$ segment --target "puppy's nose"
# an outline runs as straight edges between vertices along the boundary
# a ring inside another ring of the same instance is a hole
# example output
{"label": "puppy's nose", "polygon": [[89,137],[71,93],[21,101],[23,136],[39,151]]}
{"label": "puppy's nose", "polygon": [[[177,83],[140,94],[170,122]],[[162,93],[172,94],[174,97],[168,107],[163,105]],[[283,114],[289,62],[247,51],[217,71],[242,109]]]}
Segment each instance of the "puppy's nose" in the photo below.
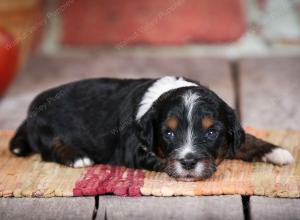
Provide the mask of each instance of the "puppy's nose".
{"label": "puppy's nose", "polygon": [[186,155],[183,159],[180,159],[180,162],[183,168],[187,170],[190,170],[194,168],[198,161],[197,160],[192,154],[190,154]]}

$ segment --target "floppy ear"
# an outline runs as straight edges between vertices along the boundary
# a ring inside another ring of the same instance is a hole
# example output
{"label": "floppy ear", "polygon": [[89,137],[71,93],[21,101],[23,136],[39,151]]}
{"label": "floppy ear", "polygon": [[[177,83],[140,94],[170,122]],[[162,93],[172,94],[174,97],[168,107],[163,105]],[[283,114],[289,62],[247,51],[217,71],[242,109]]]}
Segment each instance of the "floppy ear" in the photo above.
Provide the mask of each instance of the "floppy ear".
{"label": "floppy ear", "polygon": [[245,132],[240,123],[240,122],[233,109],[231,108],[226,104],[225,103],[227,126],[227,138],[230,149],[230,155],[232,156],[236,154],[241,147],[242,145],[245,141]]}
{"label": "floppy ear", "polygon": [[153,107],[138,121],[137,122],[137,128],[136,130],[137,136],[140,142],[151,151],[153,150],[154,140],[154,121],[156,117],[156,111],[154,107]]}
{"label": "floppy ear", "polygon": [[135,159],[137,166],[137,167],[152,170],[158,171],[161,170],[161,164],[157,156],[153,153],[154,147],[154,133],[155,126],[154,126],[157,114],[155,109],[152,107],[140,120],[136,122],[135,133],[138,141],[136,150]]}

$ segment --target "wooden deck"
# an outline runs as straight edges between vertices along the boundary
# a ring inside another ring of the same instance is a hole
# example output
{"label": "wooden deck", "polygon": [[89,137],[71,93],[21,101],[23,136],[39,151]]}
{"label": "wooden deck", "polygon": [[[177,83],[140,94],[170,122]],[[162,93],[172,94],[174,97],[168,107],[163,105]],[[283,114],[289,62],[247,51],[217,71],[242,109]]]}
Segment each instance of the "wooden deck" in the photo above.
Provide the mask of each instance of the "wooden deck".
{"label": "wooden deck", "polygon": [[[115,77],[156,77],[166,75],[183,75],[198,80],[215,91],[231,105],[239,110],[244,124],[261,128],[272,128],[300,130],[299,96],[300,92],[300,57],[252,58],[245,58],[238,62],[232,63],[225,59],[211,58],[159,56],[142,56],[121,54],[115,55],[111,53],[76,53],[66,56],[52,57],[38,56],[32,57],[27,65],[21,72],[11,88],[0,104],[0,129],[15,129],[24,117],[30,101],[36,94],[45,89],[63,83],[83,78],[104,76]],[[0,199],[0,219],[92,219],[93,214],[96,219],[237,219],[300,219],[300,199],[277,199],[254,196],[250,197],[232,196],[179,197],[165,198],[146,197],[138,198],[127,198],[112,196],[67,198],[35,199]]]}

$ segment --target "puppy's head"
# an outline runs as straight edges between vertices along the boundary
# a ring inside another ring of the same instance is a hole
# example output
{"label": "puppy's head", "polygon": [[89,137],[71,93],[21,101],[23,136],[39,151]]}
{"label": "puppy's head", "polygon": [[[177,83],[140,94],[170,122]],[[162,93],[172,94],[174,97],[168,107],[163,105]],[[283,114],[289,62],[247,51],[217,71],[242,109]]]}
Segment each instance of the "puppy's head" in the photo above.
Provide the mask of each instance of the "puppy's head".
{"label": "puppy's head", "polygon": [[182,180],[189,181],[204,179],[210,177],[216,170],[217,165],[222,161],[227,154],[232,153],[239,149],[244,140],[244,132],[232,109],[213,92],[203,87],[185,87],[176,89],[162,95],[153,105],[147,116],[144,119],[148,120],[148,131],[153,138],[151,141],[154,147],[154,151],[164,162],[164,169],[169,175]]}

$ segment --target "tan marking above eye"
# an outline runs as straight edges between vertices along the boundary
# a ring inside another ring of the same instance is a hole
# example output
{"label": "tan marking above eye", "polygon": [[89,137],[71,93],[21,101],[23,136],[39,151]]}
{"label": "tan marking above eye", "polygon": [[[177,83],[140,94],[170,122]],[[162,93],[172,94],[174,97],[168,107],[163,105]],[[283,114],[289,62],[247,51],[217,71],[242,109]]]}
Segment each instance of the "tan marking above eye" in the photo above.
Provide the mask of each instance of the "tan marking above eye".
{"label": "tan marking above eye", "polygon": [[202,124],[202,128],[206,130],[207,129],[211,127],[214,123],[214,121],[212,117],[206,116],[204,118],[203,117],[201,122]]}
{"label": "tan marking above eye", "polygon": [[174,116],[172,116],[168,118],[166,122],[166,124],[172,131],[176,131],[178,127],[178,119]]}

